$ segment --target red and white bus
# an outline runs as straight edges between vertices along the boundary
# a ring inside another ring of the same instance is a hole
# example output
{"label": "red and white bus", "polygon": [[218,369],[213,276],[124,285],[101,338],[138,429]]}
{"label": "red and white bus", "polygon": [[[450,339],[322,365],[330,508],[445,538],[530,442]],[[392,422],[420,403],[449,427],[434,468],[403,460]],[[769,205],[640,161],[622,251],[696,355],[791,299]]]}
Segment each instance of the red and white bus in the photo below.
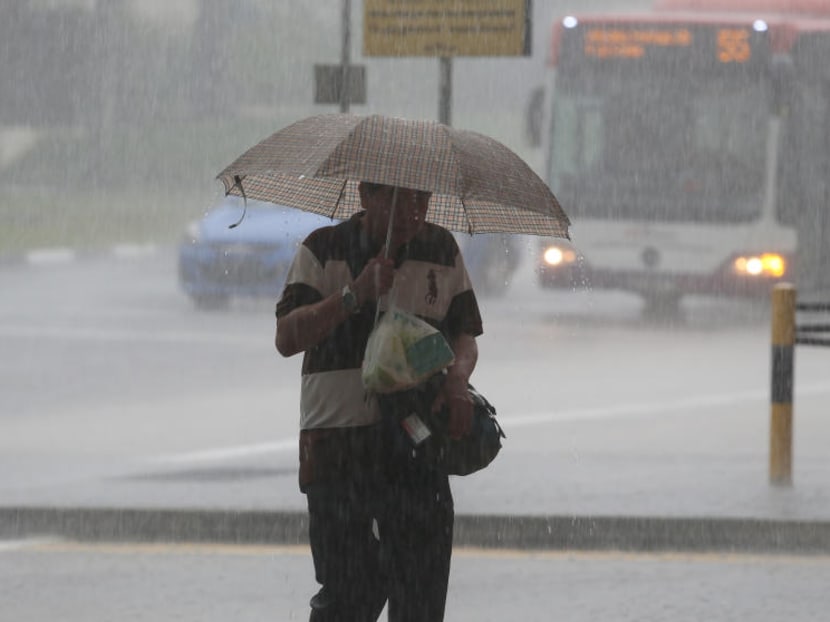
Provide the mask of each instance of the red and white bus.
{"label": "red and white bus", "polygon": [[547,180],[573,221],[573,246],[546,239],[539,251],[538,272],[541,286],[611,288],[638,293],[652,306],[676,306],[685,294],[767,295],[773,282],[787,279],[808,290],[830,287],[830,0],[662,0],[647,14],[565,16],[554,25],[551,53],[554,79],[545,134]]}

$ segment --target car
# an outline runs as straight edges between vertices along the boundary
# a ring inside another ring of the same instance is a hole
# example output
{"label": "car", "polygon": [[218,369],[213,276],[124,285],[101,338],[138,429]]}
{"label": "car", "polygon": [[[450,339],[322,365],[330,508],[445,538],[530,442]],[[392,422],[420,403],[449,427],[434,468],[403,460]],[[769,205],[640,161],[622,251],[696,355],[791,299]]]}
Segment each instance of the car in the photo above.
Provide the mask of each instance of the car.
{"label": "car", "polygon": [[536,272],[540,286],[544,288],[574,290],[589,287],[591,282],[584,258],[580,252],[570,241],[558,238],[540,238],[536,258]]}
{"label": "car", "polygon": [[[276,300],[281,294],[288,269],[300,244],[312,230],[337,222],[326,217],[292,208],[248,199],[246,211],[242,198],[228,196],[223,199],[200,219],[189,224],[178,248],[178,279],[181,289],[201,309],[225,309],[234,298],[271,298]],[[241,220],[237,226],[230,227]]]}
{"label": "car", "polygon": [[522,249],[519,236],[499,233],[469,235],[461,234],[456,236],[469,275],[475,291],[479,296],[486,298],[495,298],[502,297],[506,294],[513,276],[521,261]]}

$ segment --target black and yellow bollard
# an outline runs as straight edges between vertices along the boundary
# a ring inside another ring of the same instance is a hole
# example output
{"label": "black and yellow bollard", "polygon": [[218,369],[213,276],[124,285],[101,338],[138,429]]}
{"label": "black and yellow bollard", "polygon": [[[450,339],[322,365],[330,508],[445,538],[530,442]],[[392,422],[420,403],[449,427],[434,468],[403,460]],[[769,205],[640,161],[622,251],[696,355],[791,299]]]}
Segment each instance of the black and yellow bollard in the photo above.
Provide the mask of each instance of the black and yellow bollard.
{"label": "black and yellow bollard", "polygon": [[771,485],[790,486],[792,481],[793,412],[792,407],[793,393],[796,295],[795,287],[788,283],[781,283],[774,286],[772,294],[772,364],[770,448],[769,476]]}

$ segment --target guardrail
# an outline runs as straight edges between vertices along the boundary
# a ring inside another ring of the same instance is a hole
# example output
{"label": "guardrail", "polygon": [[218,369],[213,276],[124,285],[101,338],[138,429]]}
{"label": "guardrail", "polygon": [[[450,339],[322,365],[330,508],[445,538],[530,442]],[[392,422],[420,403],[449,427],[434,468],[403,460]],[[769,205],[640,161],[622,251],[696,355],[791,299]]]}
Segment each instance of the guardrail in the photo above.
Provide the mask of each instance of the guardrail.
{"label": "guardrail", "polygon": [[770,445],[769,478],[772,485],[792,486],[792,442],[794,366],[794,345],[830,346],[830,337],[823,337],[821,333],[830,333],[830,323],[797,324],[796,312],[817,313],[830,313],[830,302],[797,303],[795,286],[787,282],[775,285],[772,292],[772,354]]}

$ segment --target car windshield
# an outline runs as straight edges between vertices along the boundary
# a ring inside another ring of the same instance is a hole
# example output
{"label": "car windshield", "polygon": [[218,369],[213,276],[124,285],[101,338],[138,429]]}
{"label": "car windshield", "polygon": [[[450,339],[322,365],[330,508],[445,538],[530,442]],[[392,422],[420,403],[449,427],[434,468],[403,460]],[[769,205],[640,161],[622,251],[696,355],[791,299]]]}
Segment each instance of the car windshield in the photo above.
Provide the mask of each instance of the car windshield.
{"label": "car windshield", "polygon": [[646,72],[560,77],[555,93],[549,177],[561,201],[568,203],[576,217],[739,222],[751,218],[760,210],[763,187],[767,118],[765,87],[757,81],[740,85],[735,79],[691,80],[670,77],[664,73]]}

